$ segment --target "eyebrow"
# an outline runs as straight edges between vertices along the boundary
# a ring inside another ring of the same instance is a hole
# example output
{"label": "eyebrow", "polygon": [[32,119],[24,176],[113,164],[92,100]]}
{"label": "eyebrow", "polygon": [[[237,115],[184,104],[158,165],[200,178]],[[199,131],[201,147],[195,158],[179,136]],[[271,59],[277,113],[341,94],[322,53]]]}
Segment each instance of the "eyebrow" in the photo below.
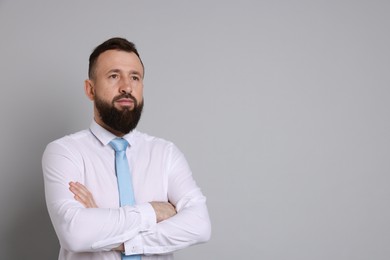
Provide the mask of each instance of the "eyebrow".
{"label": "eyebrow", "polygon": [[[118,73],[123,72],[119,69],[112,69],[110,70],[105,74],[115,73]],[[142,74],[139,72],[135,70],[131,70],[130,73],[130,74],[134,74],[139,76],[142,77]]]}

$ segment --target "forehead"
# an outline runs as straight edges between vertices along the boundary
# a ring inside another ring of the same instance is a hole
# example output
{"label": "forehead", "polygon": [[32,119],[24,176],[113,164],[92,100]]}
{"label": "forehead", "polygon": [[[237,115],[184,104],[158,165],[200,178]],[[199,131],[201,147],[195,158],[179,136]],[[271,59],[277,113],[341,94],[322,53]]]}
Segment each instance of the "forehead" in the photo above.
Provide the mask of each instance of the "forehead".
{"label": "forehead", "polygon": [[114,69],[124,71],[124,72],[135,71],[143,75],[143,68],[142,64],[140,60],[136,54],[132,52],[127,52],[119,50],[107,50],[99,55],[96,64],[96,74],[105,73],[109,71]]}

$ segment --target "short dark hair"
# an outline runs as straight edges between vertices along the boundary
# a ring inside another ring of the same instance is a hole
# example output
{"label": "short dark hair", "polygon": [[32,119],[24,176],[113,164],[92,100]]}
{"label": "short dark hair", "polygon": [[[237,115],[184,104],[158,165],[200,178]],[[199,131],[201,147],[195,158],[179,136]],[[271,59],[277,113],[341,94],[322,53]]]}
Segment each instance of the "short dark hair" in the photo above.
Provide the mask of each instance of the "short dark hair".
{"label": "short dark hair", "polygon": [[89,66],[88,75],[91,80],[94,76],[95,69],[96,65],[96,62],[99,56],[99,55],[108,50],[118,50],[127,52],[134,53],[138,56],[142,65],[143,69],[145,69],[142,61],[134,43],[127,40],[128,39],[118,37],[114,37],[114,38],[109,39],[96,47],[89,57]]}

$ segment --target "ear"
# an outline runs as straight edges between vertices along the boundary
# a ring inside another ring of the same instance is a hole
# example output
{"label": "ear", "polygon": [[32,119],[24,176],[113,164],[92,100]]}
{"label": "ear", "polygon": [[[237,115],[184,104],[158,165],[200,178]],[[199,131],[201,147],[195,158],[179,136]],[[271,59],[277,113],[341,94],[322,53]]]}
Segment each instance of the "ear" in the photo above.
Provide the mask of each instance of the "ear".
{"label": "ear", "polygon": [[84,88],[86,96],[92,101],[94,100],[95,92],[93,81],[89,79],[85,80],[84,84]]}

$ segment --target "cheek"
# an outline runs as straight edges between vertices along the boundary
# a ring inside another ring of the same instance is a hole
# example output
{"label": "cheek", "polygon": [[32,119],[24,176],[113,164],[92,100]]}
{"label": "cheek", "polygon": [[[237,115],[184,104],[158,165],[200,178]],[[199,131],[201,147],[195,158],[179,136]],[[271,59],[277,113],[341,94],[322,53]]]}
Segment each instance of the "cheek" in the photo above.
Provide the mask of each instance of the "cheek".
{"label": "cheek", "polygon": [[118,95],[118,92],[116,92],[114,87],[110,87],[102,86],[100,88],[96,88],[95,91],[95,96],[99,97],[101,99],[109,101],[107,100],[110,100],[111,101],[115,95]]}
{"label": "cheek", "polygon": [[133,89],[132,93],[131,94],[138,102],[142,101],[143,97],[143,88],[136,88],[138,89]]}
{"label": "cheek", "polygon": [[101,91],[95,91],[94,98],[95,101],[98,100],[102,101],[106,103],[111,103],[113,98],[109,93]]}

